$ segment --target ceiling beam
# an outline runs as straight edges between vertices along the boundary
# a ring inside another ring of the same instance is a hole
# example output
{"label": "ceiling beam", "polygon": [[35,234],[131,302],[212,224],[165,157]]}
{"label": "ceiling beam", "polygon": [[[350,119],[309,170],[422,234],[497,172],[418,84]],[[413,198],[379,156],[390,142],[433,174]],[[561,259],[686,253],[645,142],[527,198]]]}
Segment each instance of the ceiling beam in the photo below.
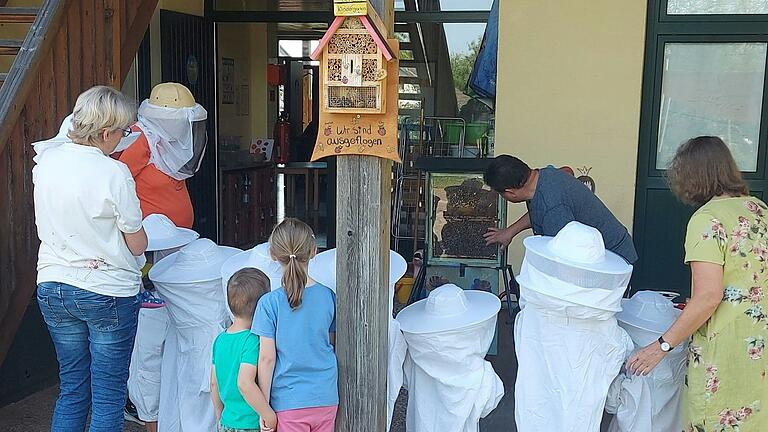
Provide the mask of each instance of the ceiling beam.
{"label": "ceiling beam", "polygon": [[[334,17],[333,13],[329,11],[298,11],[294,12],[278,11],[218,11],[214,10],[209,13],[215,22],[254,22],[277,23],[319,23],[332,21]],[[438,11],[428,12],[406,11],[395,11],[395,22],[418,23],[487,23],[490,11]]]}

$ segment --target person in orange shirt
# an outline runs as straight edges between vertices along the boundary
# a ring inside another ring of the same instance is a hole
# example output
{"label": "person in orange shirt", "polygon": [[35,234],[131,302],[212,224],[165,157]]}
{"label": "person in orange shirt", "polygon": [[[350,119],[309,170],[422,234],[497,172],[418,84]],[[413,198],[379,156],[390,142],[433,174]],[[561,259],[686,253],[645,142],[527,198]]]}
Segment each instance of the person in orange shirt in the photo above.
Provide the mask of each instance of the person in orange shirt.
{"label": "person in orange shirt", "polygon": [[[134,179],[143,219],[154,214],[166,216],[178,228],[192,228],[194,220],[193,206],[186,186],[186,179],[192,177],[199,168],[207,142],[206,126],[207,111],[197,103],[188,88],[178,83],[162,83],[153,88],[149,98],[143,101],[138,110],[138,121],[130,128],[141,135],[116,158],[127,165]],[[136,337],[138,342],[162,346],[165,336],[152,335],[163,330],[145,314],[139,317],[139,330]],[[132,421],[136,418],[145,423],[148,432],[157,432],[157,418],[159,407],[153,406],[134,414],[127,403],[126,413]],[[145,286],[146,290],[142,291],[142,308],[160,308],[164,302]],[[151,383],[133,376],[139,394],[154,395],[155,400],[159,401],[158,389]]]}
{"label": "person in orange shirt", "polygon": [[151,214],[163,214],[172,220],[177,227],[192,228],[194,217],[193,209],[185,180],[193,175],[199,167],[207,140],[205,125],[207,113],[203,107],[196,103],[192,94],[185,86],[175,83],[163,83],[154,87],[149,98],[142,103],[138,111],[138,121],[131,130],[142,133],[137,140],[119,156],[119,160],[127,165],[134,178],[143,216],[147,217]]}

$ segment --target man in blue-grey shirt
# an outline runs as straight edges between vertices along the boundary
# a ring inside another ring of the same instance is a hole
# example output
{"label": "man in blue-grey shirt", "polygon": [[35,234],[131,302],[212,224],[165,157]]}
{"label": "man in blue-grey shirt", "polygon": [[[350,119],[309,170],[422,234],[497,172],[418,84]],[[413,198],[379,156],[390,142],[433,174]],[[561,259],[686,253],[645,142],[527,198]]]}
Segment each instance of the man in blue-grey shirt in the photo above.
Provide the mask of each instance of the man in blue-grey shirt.
{"label": "man in blue-grey shirt", "polygon": [[550,167],[539,169],[532,169],[520,159],[507,155],[500,155],[493,160],[484,175],[485,183],[509,202],[517,203],[526,202],[529,211],[517,221],[505,229],[490,228],[484,236],[487,244],[499,244],[506,248],[516,235],[531,227],[535,235],[554,236],[569,222],[575,221],[594,227],[601,232],[606,248],[623,257],[628,263],[633,264],[638,258],[632,239],[627,230],[596,195],[581,182],[566,172]]}

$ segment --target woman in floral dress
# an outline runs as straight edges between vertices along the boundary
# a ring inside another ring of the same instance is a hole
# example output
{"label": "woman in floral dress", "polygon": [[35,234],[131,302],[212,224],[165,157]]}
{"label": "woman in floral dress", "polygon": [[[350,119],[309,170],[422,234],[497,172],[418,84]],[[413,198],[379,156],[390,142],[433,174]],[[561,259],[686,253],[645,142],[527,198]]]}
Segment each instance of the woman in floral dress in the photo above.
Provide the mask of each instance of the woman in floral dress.
{"label": "woman in floral dress", "polygon": [[734,160],[723,141],[715,137],[697,137],[680,146],[668,172],[671,189],[682,202],[701,206],[689,221],[685,245],[685,262],[690,265],[692,276],[692,297],[678,320],[658,341],[642,349],[628,360],[627,367],[632,373],[645,374],[651,371],[666,354],[662,348],[674,347],[691,336],[684,417],[681,430],[695,432],[768,432],[768,353],[764,352],[768,335],[768,302],[765,297],[768,286],[768,206],[760,200],[750,196]]}

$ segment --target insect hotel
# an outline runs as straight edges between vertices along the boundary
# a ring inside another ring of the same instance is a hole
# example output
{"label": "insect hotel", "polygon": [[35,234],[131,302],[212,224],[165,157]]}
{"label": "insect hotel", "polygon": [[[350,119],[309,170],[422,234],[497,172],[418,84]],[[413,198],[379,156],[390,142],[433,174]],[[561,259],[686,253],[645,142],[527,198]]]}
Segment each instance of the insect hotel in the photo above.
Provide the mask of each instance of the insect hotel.
{"label": "insect hotel", "polygon": [[320,131],[312,157],[313,161],[329,156],[349,155],[353,154],[375,156],[399,162],[397,135],[399,52],[397,39],[386,39],[387,31],[372,5],[366,1],[335,0],[334,5],[335,19],[312,54],[311,59],[321,61],[320,74]]}
{"label": "insect hotel", "polygon": [[387,73],[385,61],[390,61],[396,58],[393,51],[381,33],[381,22],[372,6],[366,2],[340,2],[335,5],[336,14],[348,14],[352,16],[337,16],[311,56],[314,61],[322,57],[321,74],[322,78],[321,107],[325,112],[336,113],[384,114],[386,110],[386,85]]}

